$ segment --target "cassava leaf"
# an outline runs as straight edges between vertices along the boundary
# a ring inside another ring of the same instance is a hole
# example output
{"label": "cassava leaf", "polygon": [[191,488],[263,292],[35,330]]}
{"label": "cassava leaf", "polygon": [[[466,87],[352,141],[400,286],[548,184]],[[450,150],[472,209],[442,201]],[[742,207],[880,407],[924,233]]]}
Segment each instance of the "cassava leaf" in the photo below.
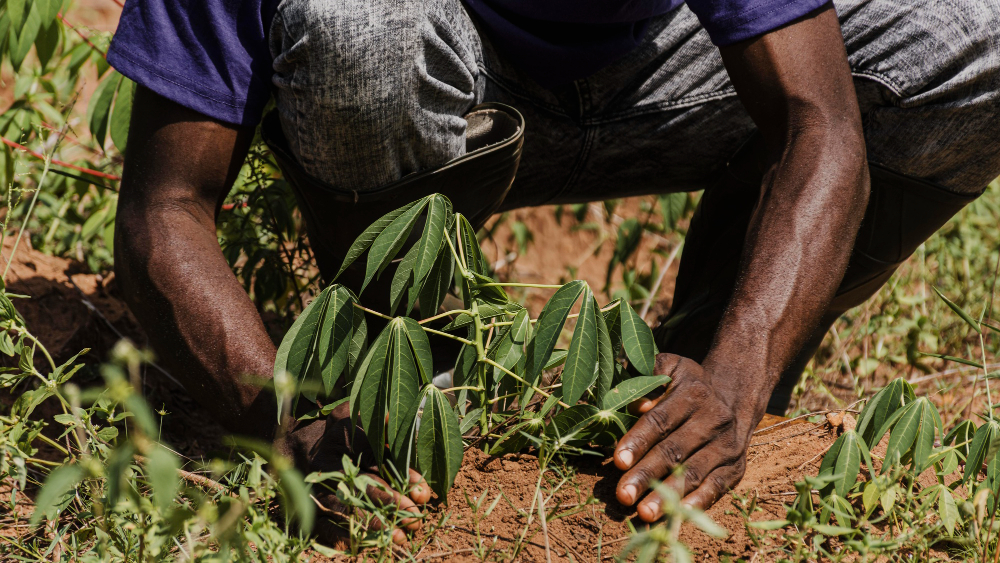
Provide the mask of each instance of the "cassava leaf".
{"label": "cassava leaf", "polygon": [[614,389],[607,393],[601,405],[601,409],[607,411],[614,411],[642,397],[648,393],[659,387],[667,385],[672,379],[666,375],[655,375],[653,376],[639,376],[625,380]]}
{"label": "cassava leaf", "polygon": [[537,379],[552,353],[566,320],[570,310],[587,285],[579,279],[564,285],[556,291],[543,308],[538,318],[535,329],[535,334],[528,346],[526,369],[526,378],[532,381]]}
{"label": "cassava leaf", "polygon": [[392,326],[387,326],[369,352],[370,363],[366,358],[367,370],[358,387],[357,400],[357,409],[361,425],[369,441],[377,465],[381,466],[386,442],[385,419],[388,408],[391,362],[389,356],[394,344],[395,331]]}
{"label": "cassava leaf", "polygon": [[[419,297],[421,315],[425,318],[430,317],[436,314],[452,286],[454,276],[455,262],[449,250],[447,249],[438,255],[420,290]],[[413,296],[411,294],[410,303],[407,309],[412,308]]]}
{"label": "cassava leaf", "polygon": [[401,317],[400,320],[407,339],[413,351],[420,377],[424,384],[429,384],[434,376],[433,369],[433,358],[430,343],[427,334],[416,320],[408,317]]}
{"label": "cassava leaf", "polygon": [[381,376],[393,331],[386,327],[375,340],[372,346],[368,351],[357,370],[351,389],[350,406],[352,421],[352,427],[356,427],[361,408],[360,395],[365,380],[370,372],[374,376]]}
{"label": "cassava leaf", "polygon": [[419,470],[439,498],[446,500],[448,491],[452,486],[462,461],[463,449],[457,416],[443,393],[432,385],[425,387],[425,401],[417,438],[417,460]]}
{"label": "cassava leaf", "polygon": [[488,275],[489,273],[475,230],[465,217],[464,215],[456,214],[456,225],[458,233],[458,241],[460,248],[460,256],[464,256],[467,270],[483,275]]}
{"label": "cassava leaf", "polygon": [[866,405],[860,414],[856,430],[865,442],[872,447],[880,441],[887,428],[883,428],[884,424],[900,407],[913,401],[915,397],[912,386],[901,378],[897,378],[877,393]]}
{"label": "cassava leaf", "polygon": [[428,195],[427,213],[422,236],[417,244],[418,250],[413,268],[414,274],[414,281],[417,286],[422,286],[444,243],[444,230],[451,214],[451,202],[445,197],[439,194]]}
{"label": "cassava leaf", "polygon": [[327,395],[332,394],[336,380],[348,365],[350,348],[352,344],[354,325],[355,307],[350,293],[344,288],[340,286],[332,286],[325,305],[325,313],[323,317],[316,353],[324,390]]}
{"label": "cassava leaf", "polygon": [[598,341],[596,313],[597,308],[591,290],[586,288],[583,294],[583,298],[577,322],[570,345],[562,374],[562,385],[561,389],[563,401],[570,405],[575,405],[593,383],[597,376],[598,360]]}
{"label": "cassava leaf", "polygon": [[955,451],[963,460],[967,459],[971,448],[971,443],[976,431],[975,424],[970,420],[964,420],[953,428],[945,437],[942,442],[946,446],[955,446]]}
{"label": "cassava leaf", "polygon": [[968,483],[977,476],[982,467],[983,463],[995,456],[1000,445],[1000,426],[994,421],[987,421],[978,428],[973,438],[962,481]]}
{"label": "cassava leaf", "polygon": [[[408,293],[412,296],[416,292],[410,291],[405,291],[414,287],[413,267],[416,260],[418,245],[413,245],[400,262],[394,274],[390,288],[390,304],[389,315],[395,315],[404,295]],[[408,300],[407,307],[404,314],[409,314],[414,300]]]}
{"label": "cassava leaf", "polygon": [[862,459],[861,450],[863,444],[855,431],[849,430],[843,433],[828,450],[824,457],[819,470],[819,474],[831,474],[837,478],[830,482],[820,491],[823,496],[828,496],[834,493],[839,496],[845,498],[857,480]]}
{"label": "cassava leaf", "polygon": [[621,317],[622,337],[626,355],[631,365],[640,373],[647,376],[653,375],[653,370],[655,363],[656,349],[651,329],[627,303],[623,302],[621,306]]}
{"label": "cassava leaf", "polygon": [[[278,348],[274,365],[274,377],[278,378],[288,371],[296,382],[300,382],[305,378],[307,368],[314,355],[316,342],[330,290],[327,288],[316,297],[297,318],[283,338]],[[285,398],[280,391],[277,395],[279,421]]]}
{"label": "cassava leaf", "polygon": [[427,198],[423,198],[395,219],[381,231],[372,243],[368,253],[366,272],[361,291],[374,279],[376,275],[380,275],[396,255],[405,243],[417,222],[427,203]]}
{"label": "cassava leaf", "polygon": [[[389,323],[393,331],[388,358],[389,370],[389,378],[387,408],[388,414],[387,440],[397,471],[406,472],[411,432],[417,409],[421,377],[414,358],[404,318],[397,318]],[[417,331],[423,333],[418,326]]]}
{"label": "cassava leaf", "polygon": [[387,213],[381,217],[364,230],[355,240],[349,249],[341,266],[334,278],[335,280],[359,257],[368,249],[385,228],[391,224],[401,215],[405,213],[424,200],[417,200]]}
{"label": "cassava leaf", "polygon": [[614,374],[615,358],[609,334],[604,315],[599,312],[595,317],[596,321],[598,340],[598,371],[594,393],[595,404],[602,405],[607,394],[610,391]]}

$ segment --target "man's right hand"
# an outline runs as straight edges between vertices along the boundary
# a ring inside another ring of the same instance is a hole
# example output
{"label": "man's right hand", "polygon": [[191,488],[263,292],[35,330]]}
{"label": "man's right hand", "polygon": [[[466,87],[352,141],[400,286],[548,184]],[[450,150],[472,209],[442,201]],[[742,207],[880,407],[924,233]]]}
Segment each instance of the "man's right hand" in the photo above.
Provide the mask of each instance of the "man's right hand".
{"label": "man's right hand", "polygon": [[[219,246],[216,231],[216,216],[241,168],[254,135],[253,127],[240,127],[216,121],[140,87],[136,91],[116,219],[115,240],[115,273],[124,297],[163,364],[180,380],[187,392],[231,432],[267,441],[275,439],[278,419],[274,395],[247,381],[271,379],[276,349],[248,295],[233,274]],[[294,427],[286,437],[286,445],[306,454],[295,456],[303,472],[337,470],[347,442],[334,439],[342,417]],[[372,490],[371,497],[398,503],[404,510],[415,510],[414,501],[426,500],[429,494],[425,485],[407,496]]]}

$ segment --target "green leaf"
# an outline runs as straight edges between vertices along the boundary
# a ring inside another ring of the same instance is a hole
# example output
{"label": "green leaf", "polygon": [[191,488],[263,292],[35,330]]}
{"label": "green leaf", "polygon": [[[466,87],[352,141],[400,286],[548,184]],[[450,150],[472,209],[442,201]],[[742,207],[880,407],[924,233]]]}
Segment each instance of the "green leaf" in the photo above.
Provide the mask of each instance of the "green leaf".
{"label": "green leaf", "polygon": [[33,3],[38,9],[40,19],[42,26],[47,26],[53,23],[63,3],[63,0],[34,0]]}
{"label": "green leaf", "polygon": [[9,44],[8,51],[8,56],[15,71],[19,71],[22,63],[34,43],[41,28],[41,20],[36,5],[31,5],[28,10],[27,14],[22,23],[12,18],[8,40]]}
{"label": "green leaf", "polygon": [[350,398],[350,407],[353,427],[357,427],[357,419],[361,409],[361,391],[370,373],[374,377],[382,377],[385,362],[392,334],[392,330],[387,326],[375,340],[358,369],[352,386]]}
{"label": "green leaf", "polygon": [[[417,255],[418,245],[413,245],[400,262],[395,272],[391,283],[390,292],[390,304],[389,315],[395,315],[398,307],[406,290],[414,287],[413,276],[413,268]],[[408,303],[405,314],[409,314],[414,300],[410,299]],[[414,291],[407,292],[412,296]]]}
{"label": "green leaf", "polygon": [[[476,348],[473,346],[463,346],[458,356],[453,374],[453,385],[457,387],[475,385],[477,381],[476,371],[478,364],[478,357]],[[463,389],[457,394],[457,403],[460,409],[464,410],[468,391]],[[473,394],[474,399],[478,399],[478,394]]]}
{"label": "green leaf", "polygon": [[451,213],[451,202],[445,197],[439,194],[434,194],[428,197],[427,214],[422,235],[417,245],[419,249],[413,267],[416,286],[421,286],[426,278],[437,259],[444,241],[444,230]]}
{"label": "green leaf", "polygon": [[956,501],[950,491],[947,487],[942,486],[938,502],[938,515],[947,530],[949,534],[953,535],[960,517]]}
{"label": "green leaf", "polygon": [[596,320],[598,340],[598,370],[594,394],[595,404],[602,405],[607,394],[611,390],[612,381],[614,376],[615,358],[607,325],[603,314],[599,313],[595,316]]}
{"label": "green leaf", "polygon": [[427,203],[427,198],[424,198],[395,219],[378,234],[369,250],[365,277],[361,288],[362,292],[374,277],[382,272],[394,258],[408,238]]}
{"label": "green leaf", "polygon": [[829,496],[832,492],[841,497],[846,498],[849,492],[856,482],[860,469],[861,459],[861,439],[854,430],[847,430],[839,437],[826,453],[819,469],[820,474],[828,473],[837,476],[835,480],[826,485],[820,493],[824,496]]}
{"label": "green leaf", "polygon": [[416,320],[408,317],[402,317],[401,320],[403,329],[409,342],[412,347],[421,378],[424,384],[429,384],[434,376],[433,369],[433,361],[431,348],[427,334]]}
{"label": "green leaf", "polygon": [[[274,367],[274,377],[278,377],[285,372],[291,373],[295,381],[301,382],[306,377],[308,365],[314,354],[316,342],[330,290],[328,288],[314,299],[299,316],[282,339],[277,352]],[[277,397],[278,405],[278,416],[280,421],[281,411],[286,398],[279,392]]]}
{"label": "green leaf", "polygon": [[538,318],[535,329],[535,334],[528,346],[525,378],[533,382],[537,379],[555,347],[570,310],[578,298],[583,292],[586,286],[585,282],[576,280],[564,285],[556,291],[543,308]]}
{"label": "green leaf", "polygon": [[112,141],[123,155],[126,150],[135,85],[136,84],[127,78],[123,78],[120,84],[110,122],[110,132]]}
{"label": "green leaf", "polygon": [[[404,319],[398,318],[389,323],[393,330],[388,362],[390,366],[388,394],[388,424],[387,441],[398,471],[403,472],[407,469],[411,431],[419,402],[418,398],[421,379],[420,374],[413,356],[408,333]],[[415,329],[423,336],[423,330]],[[413,319],[406,319],[414,323]],[[429,355],[429,345],[427,351]]]}
{"label": "green leaf", "polygon": [[562,443],[585,440],[584,436],[577,436],[597,421],[600,415],[599,411],[596,407],[586,404],[579,404],[564,410],[555,415],[545,429],[546,435],[556,438]]}
{"label": "green leaf", "polygon": [[419,295],[421,315],[425,318],[436,315],[451,288],[454,280],[455,262],[449,249],[440,253],[437,258],[422,286]]}
{"label": "green leaf", "polygon": [[642,397],[656,388],[667,385],[672,379],[666,375],[655,375],[653,376],[639,376],[628,379],[624,381],[606,395],[601,405],[602,410],[609,411],[613,411],[625,406],[633,401]]}
{"label": "green leaf", "polygon": [[381,233],[387,227],[401,215],[405,213],[424,200],[422,199],[410,203],[387,213],[373,223],[362,232],[355,240],[351,247],[350,247],[340,268],[334,279],[335,280],[362,254],[367,250]]}
{"label": "green leaf", "polygon": [[897,378],[877,393],[866,405],[860,415],[856,431],[869,446],[874,447],[881,439],[888,428],[883,428],[886,422],[900,407],[913,401],[915,397],[912,386],[901,378]]}
{"label": "green leaf", "polygon": [[[356,404],[362,426],[371,446],[377,465],[381,465],[386,442],[385,429],[385,420],[389,399],[389,386],[391,362],[388,356],[394,344],[395,329],[389,325],[378,338],[369,353],[367,370],[359,386],[357,380],[358,391]],[[356,401],[352,400],[352,406]]]}
{"label": "green leaf", "polygon": [[60,26],[50,20],[46,22],[44,19],[41,23],[35,42],[36,54],[42,69],[47,69],[50,61],[58,48],[60,36]]}
{"label": "green leaf", "polygon": [[671,230],[676,230],[678,221],[683,218],[686,211],[689,198],[688,194],[684,192],[678,192],[659,196],[659,206],[664,228]]}
{"label": "green leaf", "polygon": [[976,430],[975,424],[970,420],[964,420],[952,429],[945,437],[942,442],[946,446],[955,445],[955,450],[961,457],[963,461],[967,459],[971,448],[971,443],[975,434]]}
{"label": "green leaf", "polygon": [[597,307],[592,293],[588,286],[584,291],[581,307],[562,374],[562,385],[561,389],[563,401],[570,405],[575,405],[596,379],[598,367],[598,332],[596,316]]}
{"label": "green leaf", "polygon": [[115,92],[122,77],[117,71],[111,71],[99,84],[91,98],[88,108],[87,118],[94,141],[100,147],[104,146],[108,126],[112,100]]}
{"label": "green leaf", "polygon": [[145,472],[152,488],[154,503],[163,514],[169,510],[179,489],[180,479],[178,472],[180,465],[177,457],[163,446],[156,446],[148,453],[145,468]]}
{"label": "green leaf", "polygon": [[287,462],[279,465],[285,466],[278,470],[279,488],[284,502],[285,513],[291,515],[298,521],[300,531],[308,536],[313,528],[316,507],[311,498],[309,488],[305,483],[302,475]]}
{"label": "green leaf", "polygon": [[974,319],[966,312],[946,297],[943,294],[936,286],[932,286],[932,288],[935,292],[946,304],[950,308],[961,318],[978,333],[982,333],[982,329],[978,321]]}
{"label": "green leaf", "polygon": [[476,235],[476,231],[464,216],[460,214],[456,214],[457,222],[458,240],[461,252],[459,256],[464,256],[467,270],[483,275],[489,275],[486,261],[482,254],[478,239]]}
{"label": "green leaf", "polygon": [[447,493],[453,483],[463,459],[463,446],[457,417],[444,394],[432,385],[425,387],[425,402],[417,438],[417,459],[420,472],[440,499],[447,501]]}
{"label": "green leaf", "polygon": [[[904,407],[904,411],[892,429],[885,458],[890,459],[897,453],[901,459],[908,454],[912,455],[914,466],[920,473],[925,469],[933,446],[936,425],[933,415],[929,412],[935,408],[924,396]],[[887,464],[883,470],[889,469]]]}
{"label": "green leaf", "polygon": [[647,376],[652,376],[655,363],[656,349],[651,329],[627,303],[623,302],[621,306],[621,315],[622,337],[626,354],[631,365],[640,373]]}
{"label": "green leaf", "polygon": [[622,342],[622,337],[621,314],[623,299],[617,299],[611,303],[602,310],[611,343],[612,353],[616,358],[621,348]]}
{"label": "green leaf", "polygon": [[82,480],[84,476],[84,469],[79,464],[67,464],[55,468],[49,475],[37,495],[35,501],[35,509],[30,518],[29,526],[33,528],[39,524],[43,517],[47,520],[54,519],[61,508],[66,506],[66,497],[74,492],[76,487]]}
{"label": "green leaf", "polygon": [[977,476],[982,467],[983,463],[995,456],[1000,445],[1000,428],[995,421],[988,421],[979,427],[974,436],[969,452],[963,477],[963,482],[969,482]]}
{"label": "green leaf", "polygon": [[22,23],[25,13],[25,8],[26,0],[7,0],[6,3],[7,13],[10,18],[11,24],[15,29],[18,29]]}
{"label": "green leaf", "polygon": [[971,366],[982,369],[983,365],[977,362],[958,357],[933,353],[925,353],[921,352],[920,355],[924,356],[937,358],[949,361]]}
{"label": "green leaf", "polygon": [[349,351],[352,343],[355,311],[354,302],[349,292],[341,286],[331,286],[331,290],[325,304],[325,311],[316,348],[318,366],[320,370],[324,391],[329,396],[333,391],[335,382],[347,366],[349,359]]}

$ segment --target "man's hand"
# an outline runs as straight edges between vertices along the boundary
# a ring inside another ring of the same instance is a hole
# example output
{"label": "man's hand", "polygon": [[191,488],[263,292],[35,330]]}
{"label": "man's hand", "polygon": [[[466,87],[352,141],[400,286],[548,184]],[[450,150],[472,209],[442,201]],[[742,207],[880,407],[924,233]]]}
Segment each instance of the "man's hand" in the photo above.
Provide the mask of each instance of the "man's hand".
{"label": "man's hand", "polygon": [[[669,373],[674,379],[661,401],[642,404],[643,416],[621,440],[614,455],[617,466],[628,471],[619,482],[617,497],[623,504],[634,504],[654,480],[663,478],[680,464],[686,469],[683,484],[669,477],[666,482],[682,491],[686,503],[707,509],[743,477],[750,437],[782,372],[802,347],[830,303],[843,276],[867,201],[869,186],[861,117],[836,13],[830,4],[788,25],[754,39],[721,48],[722,58],[742,103],[762,134],[768,160],[760,195],[746,235],[738,280],[707,357],[701,364],[666,353],[658,358],[658,373]],[[652,494],[639,506],[640,517],[650,522],[660,517],[659,499]]]}
{"label": "man's hand", "polygon": [[[273,440],[279,423],[274,395],[249,381],[271,379],[276,350],[251,300],[232,272],[219,246],[215,218],[243,163],[255,129],[237,127],[208,118],[141,87],[136,90],[115,229],[115,271],[126,301],[146,332],[157,355],[198,402],[230,431],[267,441]],[[302,472],[337,470],[349,444],[343,422],[350,419],[345,411],[306,425],[294,422],[287,413],[285,423],[293,428],[278,445],[284,454],[292,456]],[[404,510],[417,512],[414,502],[425,502],[430,494],[425,485],[405,495],[377,490],[368,492],[373,499],[397,504]],[[400,542],[406,537],[398,530],[393,539]]]}
{"label": "man's hand", "polygon": [[[642,415],[638,422],[619,442],[614,455],[615,464],[620,470],[628,470],[618,483],[617,498],[622,504],[631,505],[651,486],[654,480],[660,480],[680,491],[684,502],[704,509],[712,505],[744,476],[746,464],[746,452],[753,429],[763,415],[767,403],[753,396],[731,392],[724,377],[719,377],[692,360],[671,354],[659,354],[656,359],[655,374],[671,375],[672,380],[665,392],[657,398],[640,400],[632,405],[633,413]],[[661,516],[659,496],[654,493],[647,496],[638,506],[638,515],[647,522],[654,522]],[[684,479],[678,479],[671,475],[672,470],[684,463]]]}
{"label": "man's hand", "polygon": [[[430,499],[430,488],[419,473],[411,469],[409,473],[409,488],[402,494],[394,490],[386,481],[379,477],[367,440],[360,428],[356,428],[351,442],[349,405],[345,403],[335,409],[326,419],[296,423],[292,430],[282,441],[281,447],[282,453],[292,458],[305,473],[341,470],[342,455],[347,455],[367,470],[367,474],[382,487],[370,487],[366,492],[373,503],[390,506],[415,516],[401,520],[402,529],[394,529],[391,535],[395,544],[405,543],[406,536],[403,530],[418,531],[422,521],[419,506],[427,503]],[[321,541],[335,545],[346,540],[344,524],[350,509],[341,505],[334,492],[324,487],[314,485],[313,493],[317,500],[328,512],[321,510],[319,523],[316,531]],[[382,527],[380,521],[373,518],[367,523],[376,528]],[[364,519],[369,515],[353,515]],[[351,448],[351,444],[358,446],[357,450]]]}

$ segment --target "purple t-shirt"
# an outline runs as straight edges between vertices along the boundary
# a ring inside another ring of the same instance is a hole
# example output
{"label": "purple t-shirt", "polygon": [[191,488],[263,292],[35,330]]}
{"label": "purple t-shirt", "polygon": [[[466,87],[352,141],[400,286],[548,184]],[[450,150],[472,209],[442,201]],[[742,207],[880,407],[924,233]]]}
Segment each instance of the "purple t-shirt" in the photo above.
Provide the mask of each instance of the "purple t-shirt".
{"label": "purple t-shirt", "polygon": [[[118,71],[142,85],[175,102],[224,122],[252,126],[258,122],[270,95],[270,80],[274,70],[266,36],[279,0],[127,0],[107,58]],[[641,43],[649,19],[677,8],[684,0],[463,0],[470,11],[477,16],[494,45],[505,56],[544,86],[556,87],[587,76],[627,54]],[[686,0],[716,45],[723,46],[768,32],[825,4],[830,0]]]}

